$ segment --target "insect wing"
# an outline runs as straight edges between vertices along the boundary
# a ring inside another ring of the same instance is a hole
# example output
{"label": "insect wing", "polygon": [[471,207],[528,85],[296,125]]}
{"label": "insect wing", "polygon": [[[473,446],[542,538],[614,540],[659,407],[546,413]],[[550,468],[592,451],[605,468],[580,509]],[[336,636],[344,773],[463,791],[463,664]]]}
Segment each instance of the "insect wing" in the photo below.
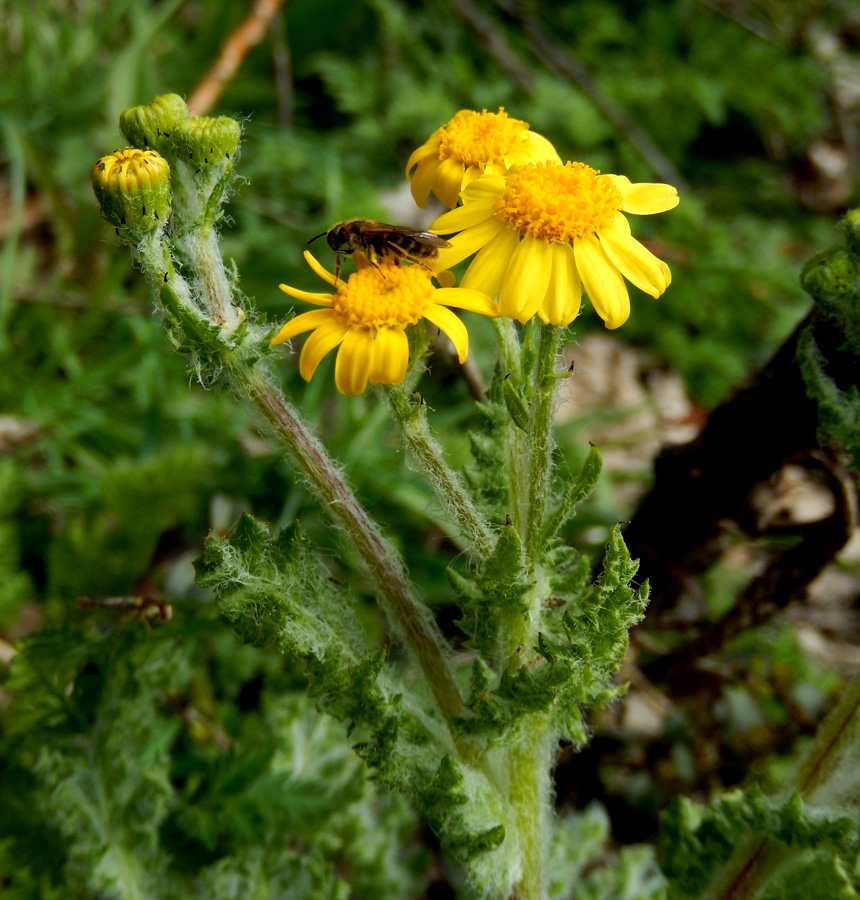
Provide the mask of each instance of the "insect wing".
{"label": "insect wing", "polygon": [[438,235],[428,232],[415,230],[404,226],[393,225],[367,220],[359,227],[359,232],[366,237],[386,242],[405,249],[418,244],[431,249],[442,249],[450,246],[449,242]]}

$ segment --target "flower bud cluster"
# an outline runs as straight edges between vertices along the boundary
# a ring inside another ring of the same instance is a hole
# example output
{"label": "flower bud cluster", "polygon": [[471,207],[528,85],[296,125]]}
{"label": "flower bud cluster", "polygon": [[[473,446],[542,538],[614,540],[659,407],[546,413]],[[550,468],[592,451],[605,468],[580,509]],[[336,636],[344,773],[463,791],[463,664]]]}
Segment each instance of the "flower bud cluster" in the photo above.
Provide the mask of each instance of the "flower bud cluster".
{"label": "flower bud cluster", "polygon": [[[131,146],[100,160],[92,170],[93,187],[105,218],[131,240],[153,232],[165,223],[173,203],[182,228],[211,224],[217,219],[217,210],[232,176],[232,165],[241,137],[241,128],[235,120],[224,117],[189,117],[185,101],[175,93],[156,98],[148,104],[127,109],[120,115],[120,129]],[[171,171],[173,180],[171,200]]]}

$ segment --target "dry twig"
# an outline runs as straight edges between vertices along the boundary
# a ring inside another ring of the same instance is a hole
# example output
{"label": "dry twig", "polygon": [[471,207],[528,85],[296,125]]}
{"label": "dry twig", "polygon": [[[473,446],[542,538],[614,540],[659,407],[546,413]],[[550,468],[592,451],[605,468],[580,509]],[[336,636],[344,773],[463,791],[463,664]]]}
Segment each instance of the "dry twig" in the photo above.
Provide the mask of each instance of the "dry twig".
{"label": "dry twig", "polygon": [[214,106],[225,86],[235,74],[249,50],[261,40],[274,17],[285,0],[257,0],[251,13],[227,40],[216,63],[196,88],[188,100],[189,113],[193,116],[205,114]]}

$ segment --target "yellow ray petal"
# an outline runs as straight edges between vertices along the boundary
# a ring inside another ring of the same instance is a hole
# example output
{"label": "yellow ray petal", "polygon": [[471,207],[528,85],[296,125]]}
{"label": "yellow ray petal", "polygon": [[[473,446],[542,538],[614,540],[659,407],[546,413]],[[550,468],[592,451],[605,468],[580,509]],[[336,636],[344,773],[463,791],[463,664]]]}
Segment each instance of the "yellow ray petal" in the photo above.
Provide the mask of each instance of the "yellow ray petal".
{"label": "yellow ray petal", "polygon": [[431,225],[429,230],[434,233],[443,234],[448,234],[462,231],[478,224],[493,216],[494,203],[497,195],[493,194],[452,210],[439,216]]}
{"label": "yellow ray petal", "polygon": [[336,317],[336,313],[329,309],[306,312],[295,317],[284,325],[270,342],[273,346],[280,344],[304,332],[317,328]]}
{"label": "yellow ray petal", "polygon": [[478,253],[470,264],[461,283],[461,287],[479,290],[491,297],[496,297],[500,291],[510,260],[517,248],[520,238],[519,233],[510,228],[502,228]]}
{"label": "yellow ray petal", "polygon": [[678,205],[679,201],[677,189],[670,185],[661,183],[631,183],[625,176],[612,176],[614,184],[622,194],[622,204],[621,208],[624,212],[640,215],[654,214],[667,211]]}
{"label": "yellow ray petal", "polygon": [[463,179],[461,191],[469,187],[468,186],[483,175],[483,171],[481,167],[472,165],[466,168]]}
{"label": "yellow ray petal", "polygon": [[629,297],[623,277],[609,259],[596,236],[590,235],[586,238],[574,241],[574,255],[577,268],[582,280],[582,285],[592,305],[609,329],[619,328],[629,317],[630,310]]}
{"label": "yellow ray petal", "polygon": [[487,163],[484,169],[486,175],[504,176],[507,171],[508,167],[504,160],[494,161]]}
{"label": "yellow ray petal", "polygon": [[302,378],[307,381],[311,380],[320,362],[328,352],[341,343],[350,328],[348,324],[337,318],[333,318],[318,327],[306,340],[300,356],[299,365],[299,371]]}
{"label": "yellow ray petal", "polygon": [[438,256],[433,265],[435,270],[444,270],[452,267],[485,246],[506,225],[494,217],[492,217],[456,235],[449,239],[450,247],[441,249]]}
{"label": "yellow ray petal", "polygon": [[305,260],[315,273],[321,278],[334,287],[336,287],[343,283],[340,279],[335,279],[334,274],[325,269],[313,255],[310,251],[305,250],[303,254]]}
{"label": "yellow ray petal", "polygon": [[524,148],[516,150],[505,158],[508,165],[519,165],[527,162],[544,163],[551,161],[561,163],[560,157],[551,142],[538,133],[528,132],[528,143]]}
{"label": "yellow ray petal", "polygon": [[545,299],[551,271],[551,245],[546,239],[526,236],[519,244],[511,259],[499,295],[499,311],[504,315],[526,323],[535,314]]}
{"label": "yellow ray petal", "polygon": [[422,145],[415,150],[410,156],[407,164],[405,172],[407,180],[411,180],[410,173],[412,168],[426,157],[433,156],[438,157],[438,150],[441,143],[441,132],[437,131]]}
{"label": "yellow ray petal", "polygon": [[335,367],[335,380],[338,390],[344,395],[359,395],[365,390],[373,356],[374,333],[368,328],[352,327],[345,336],[338,351]]}
{"label": "yellow ray petal", "polygon": [[482,201],[489,204],[491,208],[498,196],[504,192],[505,188],[504,172],[500,175],[491,173],[483,175],[471,183],[462,193],[462,198],[464,205]]}
{"label": "yellow ray petal", "polygon": [[457,205],[458,197],[461,189],[465,168],[464,164],[452,158],[449,158],[441,161],[437,170],[433,191],[443,204],[451,210]]}
{"label": "yellow ray petal", "polygon": [[538,313],[543,323],[561,326],[568,326],[578,315],[581,304],[581,280],[577,270],[572,246],[568,244],[553,243],[552,248],[552,268],[546,298]]}
{"label": "yellow ray petal", "polygon": [[305,291],[294,288],[288,285],[282,284],[278,286],[283,292],[296,299],[316,305],[325,306],[331,306],[333,302],[333,295]]}
{"label": "yellow ray petal", "polygon": [[473,289],[461,287],[455,288],[440,288],[434,292],[432,298],[434,303],[465,310],[493,317],[499,316],[496,305],[486,293]]}
{"label": "yellow ray petal", "polygon": [[422,159],[417,168],[411,183],[411,191],[414,201],[420,208],[424,209],[430,192],[432,188],[440,165],[440,160],[434,155]]}
{"label": "yellow ray petal", "polygon": [[424,312],[424,317],[438,327],[444,332],[454,345],[461,363],[465,361],[468,353],[468,333],[464,324],[455,314],[445,307],[437,305],[431,305]]}
{"label": "yellow ray petal", "polygon": [[383,327],[378,332],[373,344],[373,355],[372,362],[369,372],[369,379],[372,384],[399,384],[404,380],[407,368],[409,356],[409,350],[407,337],[401,328],[387,328]]}
{"label": "yellow ray petal", "polygon": [[618,215],[612,225],[602,227],[598,234],[602,246],[610,260],[627,279],[643,291],[654,297],[659,297],[668,285],[660,260],[631,235],[629,224],[623,215]]}

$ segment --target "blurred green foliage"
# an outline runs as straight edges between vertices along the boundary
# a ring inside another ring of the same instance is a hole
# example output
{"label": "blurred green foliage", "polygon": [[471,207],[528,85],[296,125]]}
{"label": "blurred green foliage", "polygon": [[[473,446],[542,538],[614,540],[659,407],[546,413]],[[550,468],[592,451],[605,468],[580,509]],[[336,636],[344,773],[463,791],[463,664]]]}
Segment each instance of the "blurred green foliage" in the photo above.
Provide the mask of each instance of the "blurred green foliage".
{"label": "blurred green foliage", "polygon": [[[81,808],[87,778],[118,779],[133,805],[138,777],[151,789],[140,812],[158,821],[164,845],[148,845],[139,857],[183,885],[182,859],[226,896],[239,895],[250,871],[264,874],[274,896],[289,883],[313,884],[314,896],[342,896],[341,858],[347,858],[354,891],[363,871],[378,896],[416,896],[408,864],[397,887],[348,849],[352,836],[370,834],[374,815],[392,818],[379,834],[404,835],[415,827],[406,810],[382,810],[350,759],[313,758],[315,776],[275,809],[265,803],[290,776],[283,735],[299,719],[313,730],[329,728],[289,692],[302,681],[256,651],[238,648],[191,581],[191,561],[209,528],[228,528],[242,509],[282,526],[299,516],[308,535],[328,549],[334,574],[345,578],[357,570],[279,454],[234,399],[197,386],[151,315],[147,289],[97,213],[87,173],[95,159],[120,146],[118,112],[169,90],[190,96],[251,4],[194,0],[6,0],[0,7],[0,517],[0,631],[9,642],[36,628],[12,673],[0,662],[0,790],[22,826],[0,836],[0,885],[14,897],[118,895],[115,851],[97,838],[106,825]],[[832,242],[835,219],[858,196],[850,168],[841,178],[816,163],[815,147],[851,148],[840,81],[860,37],[854,0],[730,4],[652,0],[482,5],[492,30],[468,23],[473,4],[449,2],[290,0],[228,84],[213,113],[239,116],[246,129],[238,169],[244,180],[222,226],[224,255],[235,259],[245,292],[273,318],[291,309],[277,283],[319,288],[301,257],[308,238],[351,215],[408,222],[403,166],[410,152],[459,108],[505,108],[554,142],[561,155],[640,181],[657,180],[634,136],[613,126],[605,110],[617,103],[648,133],[687,184],[672,216],[639,220],[633,227],[672,267],[673,285],[658,301],[638,294],[620,338],[651,350],[662,366],[680,372],[697,403],[710,408],[768,356],[809,309],[797,275],[809,255]],[[425,486],[407,471],[383,410],[373,397],[334,397],[329,359],[307,386],[288,356],[283,378],[372,513],[385,524],[432,604],[448,596],[445,568],[456,548]],[[466,383],[441,353],[422,388],[455,467],[470,464],[466,431],[480,424]],[[149,635],[138,623],[96,631],[75,608],[77,598],[148,592],[203,602]],[[521,17],[541,21],[558,48],[580,62],[592,80],[577,84],[545,62]],[[270,848],[287,833],[321,834],[335,818],[340,849],[315,845],[307,857],[274,857]],[[470,320],[474,358],[488,380],[489,327]],[[111,718],[141,714],[133,745],[117,746]],[[603,491],[596,511],[577,519],[581,528],[619,518]],[[51,848],[52,866],[21,867],[20,847]],[[84,844],[106,861],[94,874],[75,869],[75,855]],[[203,703],[208,728],[230,740],[200,736],[185,713]],[[351,806],[339,811],[319,785],[331,777]],[[114,837],[118,848],[140,847],[126,819]],[[578,337],[602,328],[588,309],[573,328]],[[62,784],[62,805],[44,815],[46,794]],[[587,449],[564,447],[575,471]],[[240,697],[257,692],[251,709]]]}

